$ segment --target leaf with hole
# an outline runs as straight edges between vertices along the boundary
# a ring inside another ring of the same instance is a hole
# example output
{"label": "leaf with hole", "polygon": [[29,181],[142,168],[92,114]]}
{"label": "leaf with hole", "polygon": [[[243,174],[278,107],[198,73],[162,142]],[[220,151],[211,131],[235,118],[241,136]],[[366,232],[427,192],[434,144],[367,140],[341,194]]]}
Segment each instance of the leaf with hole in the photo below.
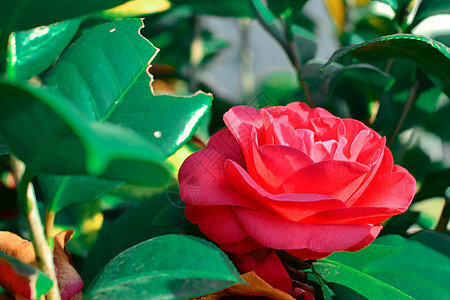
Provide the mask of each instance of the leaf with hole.
{"label": "leaf with hole", "polygon": [[216,246],[211,243],[195,237],[184,235],[164,235],[143,242],[124,251],[110,261],[101,271],[90,285],[85,295],[85,299],[187,299],[217,291],[237,283],[245,283],[226,255]]}
{"label": "leaf with hole", "polygon": [[450,49],[443,44],[431,39],[421,36],[402,34],[396,34],[379,38],[363,43],[357,45],[353,45],[337,50],[323,67],[323,69],[327,68],[331,63],[345,56],[350,56],[358,59],[362,61],[371,61],[402,57],[407,58],[417,64],[446,95],[450,95],[450,76],[448,70],[450,67]]}
{"label": "leaf with hole", "polygon": [[164,162],[164,157],[159,151],[158,147],[151,142],[130,129],[109,123],[102,124],[84,119],[80,112],[75,108],[63,97],[58,94],[43,88],[35,88],[25,84],[14,82],[0,81],[0,132],[12,153],[25,162],[30,171],[57,174],[67,174],[100,175],[115,179],[139,182],[156,186],[166,185],[171,176],[168,167]]}
{"label": "leaf with hole", "polygon": [[141,19],[127,19],[119,21],[101,25],[84,34],[61,56],[45,78],[44,84],[52,89],[60,92],[69,99],[83,114],[86,119],[102,124],[106,122],[131,129],[159,147],[160,152],[166,157],[171,155],[193,136],[199,124],[211,106],[212,95],[199,92],[190,97],[163,95],[154,96],[149,85],[151,78],[146,71],[149,65],[149,61],[155,56],[158,50],[138,33],[143,25]]}
{"label": "leaf with hole", "polygon": [[447,280],[450,275],[450,259],[442,254],[415,241],[406,239],[395,235],[388,235],[377,239],[367,247],[354,253],[344,252],[335,253],[324,259],[320,259],[313,263],[313,269],[326,283],[340,299],[354,299],[359,298],[378,299],[447,299],[450,295],[450,288]]}
{"label": "leaf with hole", "polygon": [[32,77],[39,74],[52,65],[58,56],[62,53],[76,33],[82,19],[72,19],[46,26],[43,26],[24,31],[13,32],[9,38],[7,54],[7,78],[13,80],[27,80]]}

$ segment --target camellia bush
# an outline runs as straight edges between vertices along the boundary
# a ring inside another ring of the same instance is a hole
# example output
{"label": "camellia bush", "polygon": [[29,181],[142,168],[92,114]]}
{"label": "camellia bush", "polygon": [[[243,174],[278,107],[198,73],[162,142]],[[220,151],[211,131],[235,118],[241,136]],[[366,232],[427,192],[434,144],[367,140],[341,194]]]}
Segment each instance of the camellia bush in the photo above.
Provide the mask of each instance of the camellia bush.
{"label": "camellia bush", "polygon": [[[450,226],[450,28],[441,26],[450,19],[450,2],[446,0],[358,0],[235,0],[31,1],[3,1],[0,13],[0,54],[0,299],[293,299],[450,299]],[[238,56],[242,89],[229,98],[222,91],[230,88],[220,81],[208,80],[209,68],[233,44],[205,26],[205,20],[226,20],[237,24],[240,40]],[[269,70],[259,77],[252,70],[251,26],[260,26],[271,41],[289,63],[287,71]],[[320,57],[317,51],[335,45],[336,51],[329,57]],[[323,23],[331,24],[330,36],[324,39],[320,34]],[[321,9],[321,18],[312,18],[311,11]]]}

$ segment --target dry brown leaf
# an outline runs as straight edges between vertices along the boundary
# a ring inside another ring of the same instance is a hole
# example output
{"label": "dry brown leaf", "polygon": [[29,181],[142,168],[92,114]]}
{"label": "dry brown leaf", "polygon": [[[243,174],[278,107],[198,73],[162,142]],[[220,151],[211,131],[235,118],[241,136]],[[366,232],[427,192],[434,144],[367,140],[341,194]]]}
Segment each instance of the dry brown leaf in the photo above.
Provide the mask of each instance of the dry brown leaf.
{"label": "dry brown leaf", "polygon": [[[83,283],[81,278],[71,264],[71,257],[66,248],[66,243],[70,238],[74,231],[70,229],[61,232],[54,237],[54,258],[55,270],[57,275],[58,283],[62,300],[74,300],[82,298],[82,293],[79,291],[83,288]],[[0,250],[24,263],[37,267],[35,252],[31,242],[23,239],[19,236],[13,233],[4,231],[0,233]],[[26,299],[16,293],[15,298],[18,299]],[[12,298],[4,298],[8,300]]]}
{"label": "dry brown leaf", "polygon": [[295,298],[288,294],[273,287],[262,279],[253,271],[240,275],[244,280],[249,283],[249,285],[241,284],[237,284],[223,290],[207,295],[194,299],[199,300],[217,300],[223,297],[228,296],[238,295],[253,296],[266,297],[275,300],[295,300]]}

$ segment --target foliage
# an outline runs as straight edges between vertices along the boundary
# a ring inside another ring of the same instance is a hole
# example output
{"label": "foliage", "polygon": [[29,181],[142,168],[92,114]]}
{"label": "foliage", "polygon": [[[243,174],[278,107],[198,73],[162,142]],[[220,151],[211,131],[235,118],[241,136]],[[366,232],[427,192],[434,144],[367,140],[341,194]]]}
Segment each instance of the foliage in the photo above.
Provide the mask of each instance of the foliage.
{"label": "foliage", "polygon": [[[284,260],[290,276],[300,282],[296,288],[310,292],[318,299],[385,298],[450,298],[447,282],[450,270],[448,218],[450,214],[450,128],[448,119],[450,115],[450,30],[433,27],[425,31],[420,27],[437,15],[450,16],[448,1],[422,0],[325,1],[323,16],[333,27],[328,39],[338,45],[332,57],[318,57],[318,51],[331,46],[319,36],[322,23],[309,15],[311,1],[188,1],[182,0],[134,1],[5,1],[0,14],[0,198],[0,230],[14,232],[30,239],[37,248],[45,241],[41,226],[51,246],[58,229],[75,228],[75,236],[66,246],[73,255],[73,264],[85,283],[87,299],[141,297],[185,299],[213,293],[233,285],[244,282],[224,253],[184,217],[184,207],[177,190],[177,175],[181,164],[188,155],[204,147],[210,135],[223,126],[222,115],[232,106],[246,104],[259,108],[299,101],[325,108],[338,117],[360,120],[386,138],[396,163],[406,168],[417,179],[417,193],[409,210],[384,222],[380,237],[367,247],[357,252],[341,252],[313,261]],[[235,46],[207,26],[208,20],[237,22],[240,39],[238,58],[241,75],[243,90],[232,98],[222,92],[230,87],[211,79],[212,66]],[[46,268],[22,260],[0,248],[0,273],[9,272],[25,283],[15,287],[2,277],[0,285],[10,293],[41,296],[49,291],[53,278]],[[288,58],[289,69],[256,76],[252,70],[252,25],[261,27],[280,51],[274,55]],[[23,229],[23,218],[17,216],[17,209],[25,216],[27,230]],[[46,298],[55,299],[51,291]]]}

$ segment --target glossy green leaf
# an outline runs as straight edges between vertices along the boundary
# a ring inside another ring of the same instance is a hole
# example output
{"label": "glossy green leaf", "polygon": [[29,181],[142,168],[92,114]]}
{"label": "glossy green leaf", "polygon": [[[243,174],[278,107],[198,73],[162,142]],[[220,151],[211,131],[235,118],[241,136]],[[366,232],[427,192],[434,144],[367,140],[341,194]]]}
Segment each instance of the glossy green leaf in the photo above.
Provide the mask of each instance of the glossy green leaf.
{"label": "glossy green leaf", "polygon": [[450,3],[449,1],[441,0],[424,0],[420,2],[420,3],[412,23],[411,22],[410,28],[412,28],[417,25],[422,21],[425,19],[434,15],[443,14],[450,14]]}
{"label": "glossy green leaf", "polygon": [[226,255],[213,244],[204,240],[195,237],[183,235],[165,235],[148,240],[126,250],[114,258],[107,264],[90,285],[83,299],[186,299],[210,293],[237,283],[245,283]]}
{"label": "glossy green leaf", "polygon": [[51,289],[53,282],[40,270],[32,266],[25,264],[18,260],[1,251],[0,252],[0,285],[7,289],[11,294],[18,294],[28,299],[37,299],[47,293]]}
{"label": "glossy green leaf", "polygon": [[434,250],[443,254],[450,258],[450,237],[448,234],[439,232],[432,230],[422,230],[417,233],[411,236],[411,240],[417,241],[430,248],[434,249]]}
{"label": "glossy green leaf", "polygon": [[15,32],[11,34],[8,45],[7,72],[7,77],[12,80],[20,79],[27,80],[32,77],[39,74],[48,68],[64,50],[74,36],[80,24],[81,19],[72,19],[47,26],[43,26],[28,30]]}
{"label": "glossy green leaf", "polygon": [[[280,20],[274,16],[272,12],[259,0],[252,0],[252,3],[256,16],[262,25],[280,44],[288,52],[289,43],[286,37],[284,28]],[[303,28],[293,23],[292,29],[294,48],[295,54],[299,60],[306,61],[314,57],[316,50],[316,43],[314,34]]]}
{"label": "glossy green leaf", "polygon": [[443,197],[446,189],[450,186],[450,169],[446,169],[431,173],[426,176],[418,193],[414,196],[414,201],[418,201],[434,197]]}
{"label": "glossy green leaf", "polygon": [[396,235],[389,235],[377,239],[367,247],[355,253],[343,252],[335,253],[324,259],[320,259],[313,263],[313,269],[327,284],[335,292],[339,299],[356,299],[360,298],[373,299],[447,299],[450,295],[450,288],[447,281],[450,276],[450,259],[443,255],[413,240],[408,240]]}
{"label": "glossy green leaf", "polygon": [[12,152],[27,165],[29,169],[34,171],[55,174],[85,174],[97,176],[102,175],[109,178],[139,182],[157,186],[166,184],[171,176],[162,156],[156,146],[130,129],[109,123],[101,124],[83,119],[82,115],[64,98],[54,92],[41,88],[34,88],[25,84],[4,81],[0,81],[0,133]]}
{"label": "glossy green leaf", "polygon": [[231,17],[255,17],[249,0],[217,0],[213,2],[212,1],[198,0],[171,0],[171,3],[175,6],[186,6],[191,8],[193,12],[197,14],[212,15]]}
{"label": "glossy green leaf", "polygon": [[42,197],[45,202],[46,210],[57,212],[67,206],[84,202],[98,198],[110,190],[119,186],[124,183],[121,181],[115,181],[102,178],[85,176],[67,176],[42,174],[37,177],[37,180]]}
{"label": "glossy green leaf", "polygon": [[81,16],[89,13],[114,7],[128,1],[126,0],[102,0],[94,1],[86,0],[70,1],[48,0],[37,1],[19,0],[13,1],[2,1],[2,8],[0,11],[0,31],[7,36],[10,32],[15,31],[27,30],[33,28],[44,25],[48,25],[56,22]]}
{"label": "glossy green leaf", "polygon": [[132,129],[159,147],[161,153],[167,156],[171,155],[193,136],[199,124],[211,105],[212,95],[199,92],[190,97],[162,95],[154,96],[149,86],[150,76],[146,71],[150,60],[158,51],[150,42],[138,34],[143,22],[139,19],[128,19],[98,26],[80,37],[58,60],[46,76],[44,84],[59,91],[69,99],[83,114],[85,118],[100,123],[109,122]]}
{"label": "glossy green leaf", "polygon": [[422,36],[400,34],[387,36],[356,45],[353,45],[337,50],[323,67],[323,70],[336,60],[345,56],[351,56],[363,61],[370,61],[401,57],[407,58],[418,64],[430,78],[446,95],[450,95],[450,74],[448,70],[450,67],[450,51],[448,47],[443,44]]}
{"label": "glossy green leaf", "polygon": [[92,248],[83,265],[82,274],[83,278],[87,284],[108,261],[121,252],[130,247],[141,242],[154,237],[166,234],[176,234],[185,233],[198,235],[198,230],[196,226],[191,224],[184,216],[184,206],[179,196],[178,192],[170,190],[152,197],[130,209],[102,229],[97,241]]}

